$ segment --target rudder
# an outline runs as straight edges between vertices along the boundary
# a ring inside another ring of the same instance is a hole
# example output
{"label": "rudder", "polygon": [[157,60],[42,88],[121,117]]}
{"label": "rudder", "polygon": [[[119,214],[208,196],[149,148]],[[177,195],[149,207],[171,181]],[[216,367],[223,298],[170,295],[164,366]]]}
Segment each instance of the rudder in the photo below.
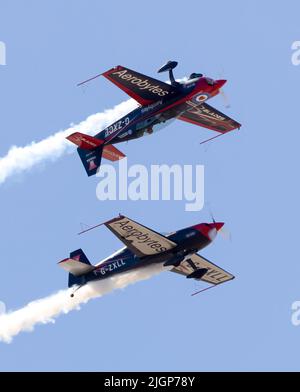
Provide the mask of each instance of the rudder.
{"label": "rudder", "polygon": [[88,265],[92,265],[91,264],[87,257],[81,248],[78,249],[70,253],[70,259],[73,259],[79,261]]}
{"label": "rudder", "polygon": [[77,151],[84,167],[88,176],[91,176],[96,174],[99,167],[100,167],[101,163],[103,149],[103,145],[98,147],[92,150],[85,150],[77,147]]}

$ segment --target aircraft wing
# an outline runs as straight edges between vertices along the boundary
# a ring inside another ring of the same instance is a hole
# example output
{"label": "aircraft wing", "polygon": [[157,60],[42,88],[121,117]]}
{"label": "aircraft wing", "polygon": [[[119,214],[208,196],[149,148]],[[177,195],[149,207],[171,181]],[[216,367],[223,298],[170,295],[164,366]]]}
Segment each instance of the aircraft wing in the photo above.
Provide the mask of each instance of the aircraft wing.
{"label": "aircraft wing", "polygon": [[203,103],[200,105],[194,105],[192,101],[186,101],[189,107],[183,114],[178,117],[178,119],[197,125],[216,131],[221,133],[225,133],[241,127],[241,124],[237,122],[221,112],[207,104]]}
{"label": "aircraft wing", "polygon": [[129,69],[122,66],[117,66],[101,74],[116,85],[143,106],[159,100],[165,97],[167,97],[178,92],[175,87],[156,79],[152,78]]}
{"label": "aircraft wing", "polygon": [[199,280],[216,285],[223,283],[230,280],[234,279],[234,276],[221,268],[217,266],[198,254],[194,254],[180,264],[179,266],[172,269],[171,272],[175,272],[187,276],[194,272],[197,269],[206,269],[208,270]]}
{"label": "aircraft wing", "polygon": [[160,234],[128,218],[124,216],[120,216],[109,221],[103,224],[118,237],[131,251],[139,257],[142,257],[159,254],[169,250],[177,246],[177,244]]}

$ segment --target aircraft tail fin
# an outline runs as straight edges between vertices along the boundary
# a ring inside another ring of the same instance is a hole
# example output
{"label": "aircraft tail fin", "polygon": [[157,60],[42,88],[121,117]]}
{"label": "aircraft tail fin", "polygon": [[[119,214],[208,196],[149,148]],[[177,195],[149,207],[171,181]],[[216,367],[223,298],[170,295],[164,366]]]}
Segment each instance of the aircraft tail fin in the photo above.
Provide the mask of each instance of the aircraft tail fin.
{"label": "aircraft tail fin", "polygon": [[88,176],[91,176],[96,174],[99,167],[100,167],[102,158],[103,148],[104,147],[100,146],[92,150],[86,150],[81,148],[77,148],[77,151],[84,167]]}
{"label": "aircraft tail fin", "polygon": [[91,265],[88,259],[82,250],[83,249],[79,249],[75,251],[70,253],[70,257],[63,260],[58,263],[59,265],[69,273],[68,287],[72,287],[74,285],[81,285],[85,283],[85,275],[90,272],[94,270],[95,266]]}
{"label": "aircraft tail fin", "polygon": [[111,144],[105,145],[105,141],[94,137],[77,132],[75,132],[67,137],[68,140],[72,142],[78,146],[77,151],[85,169],[88,176],[91,176],[95,174],[100,166],[102,157],[111,161],[117,161],[124,158],[126,154],[124,154]]}
{"label": "aircraft tail fin", "polygon": [[78,146],[77,150],[84,167],[88,176],[92,176],[92,175],[96,174],[97,170],[101,164],[101,159],[103,150],[104,140],[99,139],[79,132],[75,132],[67,137],[67,139]]}

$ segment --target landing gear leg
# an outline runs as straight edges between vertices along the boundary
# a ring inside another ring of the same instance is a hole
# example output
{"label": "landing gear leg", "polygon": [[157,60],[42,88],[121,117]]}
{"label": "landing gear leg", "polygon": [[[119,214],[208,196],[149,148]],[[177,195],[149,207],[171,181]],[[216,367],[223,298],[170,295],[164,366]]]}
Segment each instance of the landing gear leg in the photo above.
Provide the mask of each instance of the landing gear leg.
{"label": "landing gear leg", "polygon": [[81,285],[77,287],[76,288],[73,292],[73,293],[70,294],[70,297],[73,298],[74,297],[74,293],[80,289],[83,285]]}

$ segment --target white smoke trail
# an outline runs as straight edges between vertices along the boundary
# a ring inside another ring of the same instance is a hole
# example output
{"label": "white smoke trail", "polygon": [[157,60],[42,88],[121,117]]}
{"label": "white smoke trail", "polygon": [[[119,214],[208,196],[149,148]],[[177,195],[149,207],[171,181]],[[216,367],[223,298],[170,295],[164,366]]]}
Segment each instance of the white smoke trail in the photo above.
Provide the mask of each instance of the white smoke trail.
{"label": "white smoke trail", "polygon": [[72,124],[68,129],[60,131],[49,137],[38,142],[33,141],[33,142],[23,147],[12,146],[5,157],[0,158],[0,184],[4,183],[10,176],[30,169],[43,161],[51,160],[54,161],[68,151],[74,151],[74,147],[69,141],[64,138],[75,131],[93,135],[112,123],[136,107],[138,105],[134,100],[130,99],[116,106],[101,113],[97,113],[88,117],[87,119],[76,125]]}
{"label": "white smoke trail", "polygon": [[71,289],[62,290],[48,297],[36,300],[27,304],[26,306],[18,310],[0,315],[0,341],[10,343],[14,337],[23,331],[33,331],[35,324],[55,323],[54,318],[63,313],[66,314],[75,309],[80,310],[80,305],[87,302],[93,298],[100,297],[116,289],[121,289],[138,281],[147,279],[161,272],[166,269],[161,264],[157,264],[141,268],[137,270],[117,275],[113,277],[100,281],[90,282],[78,290],[73,298],[70,297]]}
{"label": "white smoke trail", "polygon": [[[72,124],[68,129],[60,131],[38,142],[34,141],[23,147],[12,146],[4,157],[0,158],[0,185],[4,183],[9,177],[22,172],[27,171],[42,162],[47,161],[54,161],[60,157],[65,153],[74,151],[74,146],[65,137],[74,132],[80,132],[93,135],[106,127],[120,118],[130,111],[137,107],[137,101],[130,99],[117,105],[113,108],[90,116],[87,119],[76,125]],[[180,79],[175,80],[184,84],[189,79],[185,77]],[[170,80],[165,82],[170,84]]]}

